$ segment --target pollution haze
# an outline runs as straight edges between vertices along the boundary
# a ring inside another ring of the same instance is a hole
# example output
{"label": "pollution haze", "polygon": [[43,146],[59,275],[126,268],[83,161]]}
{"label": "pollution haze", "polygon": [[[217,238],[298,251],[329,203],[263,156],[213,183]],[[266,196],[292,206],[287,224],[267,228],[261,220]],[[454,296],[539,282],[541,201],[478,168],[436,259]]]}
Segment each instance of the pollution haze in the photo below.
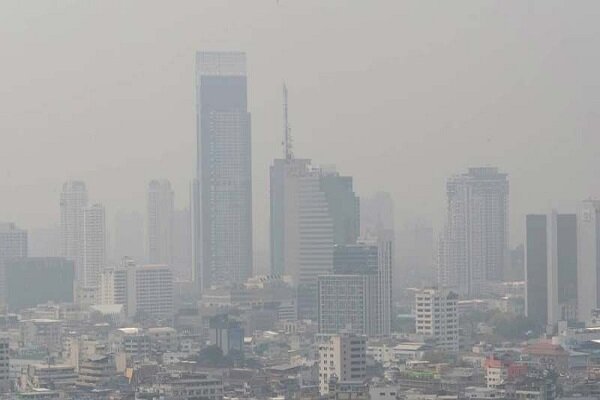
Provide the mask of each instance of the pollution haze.
{"label": "pollution haze", "polygon": [[446,213],[445,179],[474,166],[496,166],[510,175],[510,237],[513,244],[523,241],[524,214],[554,208],[572,210],[581,199],[600,195],[600,58],[597,51],[600,35],[600,3],[593,1],[433,1],[243,0],[47,2],[5,1],[0,2],[0,84],[0,220],[13,221],[28,229],[58,224],[60,187],[68,178],[85,180],[92,200],[105,204],[109,224],[117,211],[144,211],[148,181],[158,177],[172,180],[177,207],[189,205],[189,182],[195,176],[196,125],[194,77],[194,53],[200,50],[238,50],[247,53],[248,107],[252,117],[252,148],[255,250],[269,251],[269,165],[283,154],[282,81],[289,89],[289,114],[295,155],[322,164],[335,164],[342,174],[354,176],[356,193],[363,197],[380,190],[392,193],[397,223],[419,215],[430,219],[440,228]]}

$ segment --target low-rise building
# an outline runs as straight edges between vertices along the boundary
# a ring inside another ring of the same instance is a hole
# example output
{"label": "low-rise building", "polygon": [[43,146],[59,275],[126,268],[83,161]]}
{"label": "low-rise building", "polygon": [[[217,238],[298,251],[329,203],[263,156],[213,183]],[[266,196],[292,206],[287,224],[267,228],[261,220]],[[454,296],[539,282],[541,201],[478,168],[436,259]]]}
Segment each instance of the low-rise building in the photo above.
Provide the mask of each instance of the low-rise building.
{"label": "low-rise building", "polygon": [[170,400],[195,400],[199,399],[214,400],[223,400],[223,384],[222,380],[202,373],[188,372],[170,372],[168,373],[162,373],[156,376],[152,384],[141,385],[136,392],[136,399],[153,400],[169,399]]}
{"label": "low-rise building", "polygon": [[90,357],[81,363],[79,369],[78,386],[89,388],[98,388],[110,382],[116,376],[116,368],[113,357],[109,355],[98,355]]}

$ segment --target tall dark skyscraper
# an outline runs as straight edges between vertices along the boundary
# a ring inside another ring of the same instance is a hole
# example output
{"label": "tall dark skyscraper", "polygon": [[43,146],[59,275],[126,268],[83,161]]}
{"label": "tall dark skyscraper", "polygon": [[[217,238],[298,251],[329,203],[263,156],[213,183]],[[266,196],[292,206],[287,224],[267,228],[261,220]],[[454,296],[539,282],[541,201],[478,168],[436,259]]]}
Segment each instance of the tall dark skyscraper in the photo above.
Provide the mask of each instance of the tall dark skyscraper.
{"label": "tall dark skyscraper", "polygon": [[194,200],[194,218],[200,218],[200,223],[194,221],[193,226],[201,231],[194,232],[194,258],[195,278],[202,288],[223,284],[244,282],[252,273],[252,210],[251,135],[250,115],[247,109],[246,57],[242,52],[197,52],[196,57],[197,138],[197,183],[200,187],[194,191],[199,198]]}
{"label": "tall dark skyscraper", "polygon": [[548,303],[548,294],[547,285],[548,279],[547,256],[547,223],[545,215],[526,215],[526,280],[527,284],[526,299],[526,312],[529,317],[533,318],[539,326],[546,326],[548,317],[547,307]]}
{"label": "tall dark skyscraper", "polygon": [[549,215],[526,215],[526,270],[527,280],[526,303],[527,315],[535,320],[539,326],[553,325],[562,320],[573,321],[577,319],[577,219],[575,214],[558,214],[554,212]]}

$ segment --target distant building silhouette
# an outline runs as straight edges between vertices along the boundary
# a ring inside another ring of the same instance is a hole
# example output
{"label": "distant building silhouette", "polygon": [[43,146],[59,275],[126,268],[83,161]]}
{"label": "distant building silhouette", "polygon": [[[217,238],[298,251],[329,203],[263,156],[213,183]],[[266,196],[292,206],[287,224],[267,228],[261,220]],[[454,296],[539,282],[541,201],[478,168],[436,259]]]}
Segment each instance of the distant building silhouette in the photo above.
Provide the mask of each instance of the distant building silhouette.
{"label": "distant building silhouette", "polygon": [[168,180],[153,180],[148,183],[147,200],[147,240],[148,262],[152,264],[161,264],[172,265],[173,240],[174,206],[174,193]]}

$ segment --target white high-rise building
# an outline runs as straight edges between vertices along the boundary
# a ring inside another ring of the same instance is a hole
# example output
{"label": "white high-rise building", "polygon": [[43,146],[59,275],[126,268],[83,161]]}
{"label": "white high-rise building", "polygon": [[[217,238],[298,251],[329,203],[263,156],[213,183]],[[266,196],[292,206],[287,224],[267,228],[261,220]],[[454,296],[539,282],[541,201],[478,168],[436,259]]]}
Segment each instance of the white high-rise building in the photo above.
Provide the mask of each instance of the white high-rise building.
{"label": "white high-rise building", "polygon": [[600,307],[600,292],[598,282],[600,278],[600,200],[587,200],[582,202],[578,212],[577,224],[577,311],[579,320],[587,322],[591,320],[592,316],[592,311]]}
{"label": "white high-rise building", "polygon": [[376,323],[378,334],[382,336],[388,336],[391,334],[392,306],[392,295],[394,255],[393,249],[394,237],[393,231],[388,230],[380,231],[376,243],[378,251],[378,264],[377,285],[378,287]]}
{"label": "white high-rise building", "polygon": [[444,289],[428,288],[418,292],[415,297],[416,333],[426,338],[434,339],[437,350],[453,353],[459,352],[459,321],[457,303],[458,298],[457,294]]}
{"label": "white high-rise building", "polygon": [[499,173],[497,168],[483,167],[481,168],[469,168],[467,173],[451,177],[447,183],[448,207],[448,217],[445,230],[440,241],[438,271],[438,281],[440,286],[450,288],[465,297],[476,297],[485,293],[487,281],[502,281],[505,266],[508,260],[508,196],[509,186],[506,174]]}
{"label": "white high-rise building", "polygon": [[80,281],[84,278],[83,267],[84,215],[84,209],[88,203],[88,195],[85,183],[81,181],[68,181],[63,186],[60,198],[60,202],[61,218],[60,222],[61,236],[61,256],[75,262],[76,281]]}
{"label": "white high-rise building", "polygon": [[172,265],[173,239],[174,193],[168,180],[151,180],[148,186],[147,199],[147,240],[148,262],[152,264],[161,264]]}
{"label": "white high-rise building", "polygon": [[106,234],[105,211],[104,207],[98,203],[83,209],[83,276],[82,283],[85,288],[98,288],[100,283],[100,275],[102,271],[106,266]]}
{"label": "white high-rise building", "polygon": [[325,395],[329,393],[329,384],[333,377],[338,382],[363,382],[366,378],[366,336],[344,333],[334,335],[317,335],[319,378],[319,391],[321,395]]}

